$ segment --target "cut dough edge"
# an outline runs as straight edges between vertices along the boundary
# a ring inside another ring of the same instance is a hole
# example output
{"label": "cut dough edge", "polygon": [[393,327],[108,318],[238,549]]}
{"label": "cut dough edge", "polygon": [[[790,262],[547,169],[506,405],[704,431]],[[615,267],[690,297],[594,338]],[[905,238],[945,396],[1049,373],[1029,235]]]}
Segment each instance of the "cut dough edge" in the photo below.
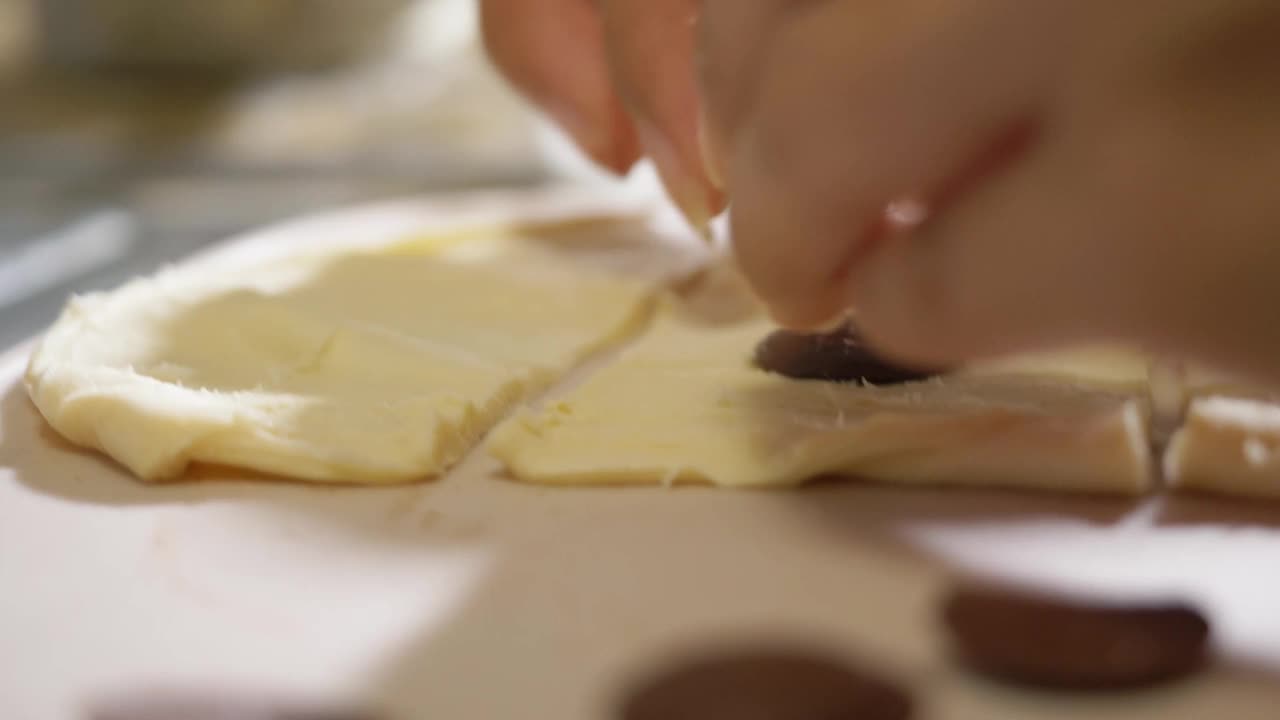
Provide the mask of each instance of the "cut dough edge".
{"label": "cut dough edge", "polygon": [[833,475],[903,484],[1004,487],[1137,494],[1151,489],[1150,407],[1145,394],[1147,361],[1136,353],[1098,349],[1015,358],[932,380],[889,387],[872,387],[786,379],[748,366],[751,350],[773,327],[749,300],[739,299],[742,311],[725,313],[742,283],[722,273],[715,321],[694,301],[665,297],[654,324],[616,359],[574,390],[539,409],[523,408],[492,432],[485,446],[517,481],[553,484],[708,484],[736,487],[790,487],[817,477]]}
{"label": "cut dough edge", "polygon": [[[651,242],[644,250],[629,246],[640,224],[620,219],[585,225],[579,221],[507,229],[501,234],[471,232],[465,241],[414,237],[373,251],[324,253],[235,266],[239,273],[204,273],[202,264],[166,269],[113,291],[73,298],[31,354],[25,379],[29,395],[51,426],[73,443],[102,451],[145,480],[176,479],[192,464],[216,464],[308,481],[374,483],[413,481],[439,475],[457,461],[520,402],[546,389],[582,360],[641,331],[661,287],[695,268],[685,253],[666,253]],[[463,312],[453,337],[398,332],[406,328],[360,326],[361,298],[325,297],[327,278],[336,277],[335,292],[377,294],[387,274],[399,272],[401,290],[439,283],[470,290],[476,301],[459,308],[448,289],[424,291],[437,312]],[[214,387],[184,385],[183,379],[234,376],[237,360],[198,357],[237,342],[277,363],[264,369],[266,387],[254,387],[243,376]],[[319,383],[336,364],[373,370],[368,383],[329,392]],[[176,345],[145,358],[143,332],[155,326],[172,333]],[[571,259],[544,257],[525,242],[525,233],[538,236]],[[405,281],[406,265],[434,267],[434,276]],[[630,234],[631,240],[611,248],[600,233]],[[415,395],[394,384],[398,378],[403,386],[427,385]],[[429,368],[434,377],[415,377],[416,368]],[[548,326],[550,313],[563,320]]]}
{"label": "cut dough edge", "polygon": [[1180,379],[1185,404],[1182,419],[1162,457],[1163,474],[1170,489],[1215,494],[1239,495],[1280,499],[1280,395],[1208,368],[1189,365],[1183,369]]}

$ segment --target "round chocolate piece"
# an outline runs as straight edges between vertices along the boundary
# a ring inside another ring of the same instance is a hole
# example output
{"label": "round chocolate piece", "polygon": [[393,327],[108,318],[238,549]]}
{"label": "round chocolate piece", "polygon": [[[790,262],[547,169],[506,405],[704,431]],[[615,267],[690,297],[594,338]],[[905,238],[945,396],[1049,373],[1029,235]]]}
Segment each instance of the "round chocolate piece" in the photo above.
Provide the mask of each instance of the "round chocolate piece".
{"label": "round chocolate piece", "polygon": [[802,652],[764,651],[707,656],[670,668],[651,677],[623,702],[619,720],[904,720],[910,716],[911,702],[908,693],[885,681],[854,670],[837,661]]}
{"label": "round chocolate piece", "polygon": [[803,333],[779,329],[766,337],[756,347],[754,361],[759,368],[792,378],[842,382],[861,381],[876,385],[886,385],[926,379],[938,373],[916,368],[911,368],[891,363],[875,354],[851,324],[846,324],[829,333]]}
{"label": "round chocolate piece", "polygon": [[1192,607],[1180,604],[1097,604],[1014,589],[971,585],[957,589],[946,599],[943,609],[944,622],[959,658],[974,670],[1003,681],[1045,688],[1079,690],[1112,690],[1136,688],[1173,680],[1199,669],[1206,659],[1210,628],[1206,618]]}

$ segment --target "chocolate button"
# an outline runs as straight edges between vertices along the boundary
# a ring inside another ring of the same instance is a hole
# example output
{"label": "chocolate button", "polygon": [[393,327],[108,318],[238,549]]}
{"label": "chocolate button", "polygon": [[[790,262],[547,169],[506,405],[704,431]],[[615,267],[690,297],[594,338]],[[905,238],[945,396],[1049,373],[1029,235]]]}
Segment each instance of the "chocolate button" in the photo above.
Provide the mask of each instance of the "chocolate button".
{"label": "chocolate button", "polygon": [[893,364],[876,355],[868,346],[851,324],[847,323],[835,331],[815,334],[778,330],[767,336],[756,347],[754,361],[759,368],[792,378],[839,382],[862,381],[878,385],[886,385],[926,379],[938,373]]}
{"label": "chocolate button", "polygon": [[1011,589],[971,586],[955,590],[946,600],[943,609],[944,621],[960,659],[976,671],[1013,683],[1057,689],[1094,690],[1135,688],[1169,681],[1188,674],[1203,666],[1209,638],[1209,623],[1196,609],[1180,604],[1139,604],[1117,605],[1094,604]]}
{"label": "chocolate button", "polygon": [[853,670],[836,661],[802,652],[761,651],[751,653],[708,656],[670,668],[650,678],[625,700],[619,717],[623,720],[904,720],[910,716],[911,702],[906,692],[884,681]]}

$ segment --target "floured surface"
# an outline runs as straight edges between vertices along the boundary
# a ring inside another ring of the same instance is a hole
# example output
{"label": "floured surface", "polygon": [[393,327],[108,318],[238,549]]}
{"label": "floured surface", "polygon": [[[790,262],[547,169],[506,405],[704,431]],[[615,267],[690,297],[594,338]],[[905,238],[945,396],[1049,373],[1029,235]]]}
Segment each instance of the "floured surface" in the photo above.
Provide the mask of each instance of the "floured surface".
{"label": "floured surface", "polygon": [[202,266],[170,269],[112,292],[74,299],[34,352],[27,378],[33,399],[54,428],[77,444],[102,450],[144,478],[172,478],[193,462],[229,465],[297,478],[354,482],[404,481],[435,475],[455,462],[517,402],[541,390],[590,353],[636,330],[646,317],[653,291],[683,263],[623,222],[600,222],[562,233],[553,227],[537,233],[506,230],[454,243],[424,239],[372,251],[307,253],[213,269]]}
{"label": "floured surface", "polygon": [[[746,643],[761,637],[820,646],[869,663],[912,687],[929,720],[1136,720],[1269,719],[1280,702],[1280,628],[1273,602],[1280,580],[1266,569],[1280,556],[1280,508],[1175,497],[1106,500],[1053,494],[931,491],[845,483],[782,493],[731,493],[705,488],[546,488],[503,481],[493,463],[476,455],[438,483],[382,488],[334,488],[258,482],[237,471],[201,471],[216,482],[146,486],[97,455],[72,449],[45,426],[20,385],[26,349],[0,357],[0,583],[0,717],[45,720],[77,719],[97,698],[175,687],[363,702],[388,709],[391,720],[497,718],[609,719],[614,699],[634,673],[705,642]],[[1081,698],[1010,690],[975,679],[949,662],[934,625],[933,605],[949,576],[971,569],[1122,594],[1177,591],[1203,604],[1213,618],[1224,657],[1202,678],[1153,692]],[[397,228],[441,214],[441,202],[360,212],[272,231],[285,244],[316,242],[318,228]]]}
{"label": "floured surface", "polygon": [[1137,493],[1149,488],[1147,414],[1140,393],[1145,377],[1145,364],[1124,354],[1082,353],[1071,356],[1030,358],[919,382],[880,387],[789,379],[751,366],[753,347],[774,328],[743,299],[738,316],[714,317],[696,304],[666,303],[654,328],[620,358],[576,390],[541,410],[527,411],[501,425],[487,446],[520,479],[533,482],[603,484],[696,482],[748,487],[793,485],[826,474],[915,484],[1023,487],[1045,489]]}

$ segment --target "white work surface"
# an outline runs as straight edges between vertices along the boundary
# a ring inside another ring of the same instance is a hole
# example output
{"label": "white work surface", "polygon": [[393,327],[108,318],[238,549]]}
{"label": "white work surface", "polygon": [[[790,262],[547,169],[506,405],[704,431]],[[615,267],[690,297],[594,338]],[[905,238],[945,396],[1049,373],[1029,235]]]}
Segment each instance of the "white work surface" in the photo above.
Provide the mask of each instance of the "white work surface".
{"label": "white work surface", "polygon": [[[758,492],[688,488],[564,489],[520,485],[502,477],[479,452],[443,480],[393,488],[339,488],[245,481],[232,471],[204,471],[193,484],[144,486],[102,457],[67,446],[45,426],[19,382],[26,354],[20,347],[0,358],[0,719],[71,720],[99,698],[154,688],[216,689],[364,702],[397,718],[606,720],[626,679],[688,648],[776,639],[822,648],[877,667],[914,688],[921,720],[1280,718],[1280,504],[1179,497],[1127,500],[1039,494],[912,490],[828,481],[800,491]],[[1124,593],[1179,591],[1211,612],[1220,657],[1211,672],[1169,688],[1085,698],[1012,690],[975,679],[948,661],[933,609],[948,580],[969,569]],[[230,252],[321,242],[376,243],[453,222],[536,213],[547,197],[488,197],[394,204],[293,223],[236,243]]]}

